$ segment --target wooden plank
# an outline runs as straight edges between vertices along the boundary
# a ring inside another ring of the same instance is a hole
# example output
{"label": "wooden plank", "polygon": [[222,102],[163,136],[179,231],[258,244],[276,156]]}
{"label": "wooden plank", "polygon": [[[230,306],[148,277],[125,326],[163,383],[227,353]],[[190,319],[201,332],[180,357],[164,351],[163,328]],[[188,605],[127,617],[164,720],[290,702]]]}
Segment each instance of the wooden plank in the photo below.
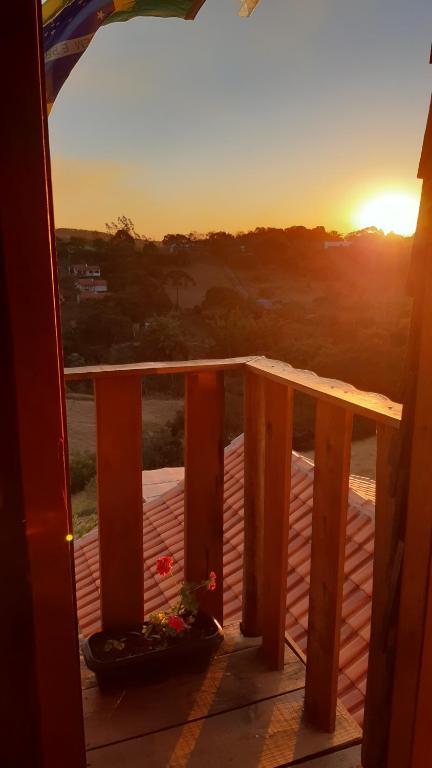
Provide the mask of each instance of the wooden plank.
{"label": "wooden plank", "polygon": [[[85,726],[87,747],[92,749],[113,742],[144,735],[149,733],[183,724],[190,721],[249,705],[280,694],[303,688],[305,668],[301,661],[287,647],[284,670],[270,672],[261,657],[259,646],[241,651],[217,656],[208,669],[202,672],[180,672],[168,680],[131,684],[101,693],[98,688],[92,687],[84,691]],[[170,690],[175,690],[175,696],[169,694]]]}
{"label": "wooden plank", "polygon": [[352,429],[352,412],[320,400],[316,409],[314,494],[312,538],[310,590],[305,707],[306,716],[310,722],[318,728],[331,732],[335,726],[343,584],[350,461],[350,449]]}
{"label": "wooden plank", "polygon": [[362,768],[361,761],[361,751],[359,746],[356,746],[340,750],[318,758],[306,762],[296,763],[296,768]]}
{"label": "wooden plank", "polygon": [[317,399],[336,405],[342,406],[352,412],[392,426],[398,428],[401,419],[402,406],[379,394],[363,392],[348,384],[337,380],[327,379],[318,376],[312,372],[295,369],[287,363],[265,358],[259,358],[246,363],[246,369],[258,373],[274,381],[286,384]]}
{"label": "wooden plank", "polygon": [[231,653],[261,646],[261,641],[259,637],[246,636],[241,633],[238,621],[231,621],[223,625],[224,636],[223,641],[218,650],[216,655],[222,655],[227,653]]}
{"label": "wooden plank", "polygon": [[95,382],[96,425],[97,441],[97,500],[99,525],[100,579],[102,625],[106,631],[141,623],[144,617],[143,519],[142,508],[142,417],[141,382],[139,378],[99,379]]}
{"label": "wooden plank", "polygon": [[418,175],[424,177],[416,232],[413,244],[408,289],[413,298],[410,333],[406,360],[404,406],[404,415],[402,423],[402,448],[397,468],[396,512],[400,519],[398,543],[403,555],[403,567],[391,612],[389,634],[396,630],[393,695],[387,766],[390,768],[412,766],[412,752],[415,734],[423,646],[425,637],[432,541],[432,497],[430,491],[430,461],[432,453],[432,418],[430,385],[432,370],[432,278],[431,261],[432,239],[432,164],[430,154],[432,143],[432,104],[431,100]]}
{"label": "wooden plank", "polygon": [[224,386],[223,373],[219,372],[188,373],[186,378],[185,419],[185,488],[184,492],[185,504],[184,524],[185,546],[185,580],[199,582],[207,578],[211,571],[216,572],[217,588],[213,591],[200,592],[199,597],[202,608],[211,613],[223,624],[223,504],[224,470],[223,432],[224,422]]}
{"label": "wooden plank", "polygon": [[207,718],[196,720],[187,724],[91,751],[87,753],[88,768],[140,768],[145,764],[146,768],[160,768],[165,765],[171,768],[218,768],[222,765],[273,768],[298,762],[303,758],[331,751],[340,745],[357,743],[361,736],[361,731],[342,705],[338,704],[335,733],[331,734],[324,733],[307,726],[303,719],[303,691],[299,690]]}
{"label": "wooden plank", "polygon": [[387,633],[389,613],[389,606],[394,588],[391,577],[395,515],[394,497],[392,493],[392,461],[393,445],[396,434],[393,428],[380,424],[377,431],[376,490],[375,517],[375,533],[372,608],[367,684],[363,730],[362,757],[364,768],[382,768],[385,764],[387,749],[387,738],[390,713],[388,704],[393,678],[387,651]]}
{"label": "wooden plank", "polygon": [[281,669],[283,665],[285,634],[287,590],[289,518],[293,416],[293,392],[287,386],[271,381],[265,381],[265,438],[264,522],[262,630],[263,643],[262,648],[263,654],[270,668]]}
{"label": "wooden plank", "polygon": [[247,361],[256,359],[253,357],[240,357],[236,358],[183,361],[148,362],[117,365],[102,365],[65,368],[65,381],[111,377],[134,376],[139,377],[152,374],[173,374],[233,370],[242,369]]}
{"label": "wooden plank", "polygon": [[264,395],[264,379],[247,371],[244,378],[244,529],[242,631],[246,636],[259,636],[262,632],[262,609],[263,587],[262,582],[263,560],[264,510],[265,428]]}
{"label": "wooden plank", "polygon": [[[418,372],[413,407],[412,447],[409,459],[409,478],[406,525],[397,634],[391,721],[389,741],[388,768],[411,768],[415,721],[429,586],[429,573],[432,544],[432,503],[430,458],[432,454],[432,420],[431,397],[432,365],[432,273],[424,278],[424,297],[418,355]],[[432,182],[424,183],[422,195],[428,194],[428,204],[423,206],[423,216],[428,218],[427,230],[429,246],[426,252],[428,259],[430,251],[430,213],[432,202]]]}
{"label": "wooden plank", "polygon": [[[2,584],[9,596],[2,601],[1,639],[3,664],[2,689],[2,743],[0,763],[5,766],[30,766],[50,768],[80,768],[85,762],[74,589],[72,545],[69,540],[71,524],[65,456],[66,429],[62,401],[63,383],[56,280],[57,270],[53,230],[42,41],[40,0],[17,0],[1,42],[2,63],[2,119],[0,123],[0,152],[1,236],[0,273],[2,312],[1,367],[9,397],[1,404],[10,410],[0,422],[1,439],[9,454],[2,468],[0,500]],[[53,658],[61,656],[62,687],[58,687],[59,669]],[[20,49],[13,67],[6,67]]]}

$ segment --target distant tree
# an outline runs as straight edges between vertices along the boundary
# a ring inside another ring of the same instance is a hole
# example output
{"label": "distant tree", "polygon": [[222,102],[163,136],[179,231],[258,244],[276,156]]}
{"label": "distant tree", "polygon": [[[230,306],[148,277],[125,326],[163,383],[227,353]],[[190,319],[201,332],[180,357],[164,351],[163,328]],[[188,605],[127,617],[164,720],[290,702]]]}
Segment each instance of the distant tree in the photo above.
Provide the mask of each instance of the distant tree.
{"label": "distant tree", "polygon": [[224,310],[237,308],[242,306],[245,304],[245,300],[235,289],[225,286],[213,286],[206,291],[205,297],[201,305],[203,310]]}
{"label": "distant tree", "polygon": [[180,289],[184,289],[196,285],[195,280],[186,272],[182,270],[172,270],[165,274],[163,281],[164,285],[169,285],[176,289],[176,308],[179,309],[179,295]]}
{"label": "distant tree", "polygon": [[177,313],[173,312],[164,315],[156,315],[147,322],[141,336],[141,346],[143,359],[154,360],[164,360],[187,359],[188,355],[188,348],[184,338],[184,331],[181,325],[180,319]]}
{"label": "distant tree", "polygon": [[121,249],[122,253],[127,253],[135,249],[137,239],[141,239],[141,236],[136,232],[134,223],[131,219],[125,216],[119,216],[116,221],[105,224],[107,232],[110,236],[109,245],[113,247],[117,250]]}
{"label": "distant tree", "polygon": [[71,351],[85,354],[90,347],[100,347],[107,350],[112,344],[125,342],[132,339],[132,321],[119,312],[113,300],[106,298],[101,302],[89,302],[80,306],[81,312],[77,321],[75,333],[76,347]]}
{"label": "distant tree", "polygon": [[182,234],[166,234],[163,239],[162,242],[165,247],[175,250],[189,248],[191,244],[191,240],[189,236]]}
{"label": "distant tree", "polygon": [[123,233],[123,235],[128,235],[132,240],[141,239],[141,236],[136,232],[134,222],[129,217],[122,215],[124,216],[118,216],[116,221],[112,221],[111,223],[106,222],[106,229],[109,234],[114,237],[120,233]]}
{"label": "distant tree", "polygon": [[164,290],[157,281],[147,276],[145,280],[140,278],[139,274],[135,280],[132,278],[129,285],[123,290],[117,293],[115,300],[115,306],[118,311],[118,313],[130,318],[134,323],[142,324],[152,316],[170,311],[172,307],[172,303]]}
{"label": "distant tree", "polygon": [[384,239],[385,237],[383,230],[379,229],[375,226],[372,226],[351,232],[347,234],[346,239],[352,240],[365,239],[369,239],[371,238],[375,240]]}
{"label": "distant tree", "polygon": [[64,301],[76,301],[76,298],[78,291],[76,287],[76,278],[66,273],[60,277],[59,283],[60,291]]}
{"label": "distant tree", "polygon": [[155,242],[151,240],[146,239],[143,244],[142,251],[143,255],[153,258],[159,256],[159,249]]}

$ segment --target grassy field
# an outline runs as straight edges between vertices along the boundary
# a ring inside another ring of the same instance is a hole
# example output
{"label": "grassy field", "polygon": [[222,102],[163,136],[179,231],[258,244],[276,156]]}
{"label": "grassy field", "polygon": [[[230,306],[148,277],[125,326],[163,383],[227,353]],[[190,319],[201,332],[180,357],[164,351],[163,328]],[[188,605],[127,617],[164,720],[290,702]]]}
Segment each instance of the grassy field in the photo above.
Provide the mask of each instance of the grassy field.
{"label": "grassy field", "polygon": [[[68,395],[67,402],[68,440],[70,453],[87,451],[96,452],[95,406],[93,397],[85,395]],[[179,398],[172,398],[166,399],[160,398],[143,398],[143,430],[151,430],[165,425],[167,421],[172,420],[178,411],[183,409],[183,400]]]}

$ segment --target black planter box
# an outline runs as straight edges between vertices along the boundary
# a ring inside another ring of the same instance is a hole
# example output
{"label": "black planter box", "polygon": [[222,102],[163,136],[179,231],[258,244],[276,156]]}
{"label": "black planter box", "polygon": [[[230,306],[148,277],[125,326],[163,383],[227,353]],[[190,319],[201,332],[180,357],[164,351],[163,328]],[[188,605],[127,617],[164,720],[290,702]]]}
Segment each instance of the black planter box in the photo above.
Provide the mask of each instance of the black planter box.
{"label": "black planter box", "polygon": [[[85,661],[89,669],[96,673],[99,682],[129,678],[158,676],[193,668],[200,668],[209,663],[216,652],[223,638],[223,631],[216,619],[198,611],[196,623],[205,633],[204,637],[189,636],[186,634],[165,648],[157,649],[148,649],[142,652],[110,659],[99,659],[94,652],[94,645],[102,640],[117,639],[124,637],[129,633],[110,634],[103,632],[95,633],[84,642],[82,650]],[[140,631],[141,627],[131,631]]]}

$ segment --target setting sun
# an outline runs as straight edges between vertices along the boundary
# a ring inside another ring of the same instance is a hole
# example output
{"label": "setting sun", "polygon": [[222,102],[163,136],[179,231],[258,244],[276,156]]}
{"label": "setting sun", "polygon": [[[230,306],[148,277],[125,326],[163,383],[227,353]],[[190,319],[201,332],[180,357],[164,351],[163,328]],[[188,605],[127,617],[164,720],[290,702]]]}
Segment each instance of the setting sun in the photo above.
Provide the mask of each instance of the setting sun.
{"label": "setting sun", "polygon": [[361,229],[374,226],[382,230],[386,233],[392,232],[402,235],[410,235],[414,233],[416,226],[419,204],[418,198],[413,194],[397,192],[387,192],[379,195],[366,201],[358,210],[355,217],[356,225]]}

